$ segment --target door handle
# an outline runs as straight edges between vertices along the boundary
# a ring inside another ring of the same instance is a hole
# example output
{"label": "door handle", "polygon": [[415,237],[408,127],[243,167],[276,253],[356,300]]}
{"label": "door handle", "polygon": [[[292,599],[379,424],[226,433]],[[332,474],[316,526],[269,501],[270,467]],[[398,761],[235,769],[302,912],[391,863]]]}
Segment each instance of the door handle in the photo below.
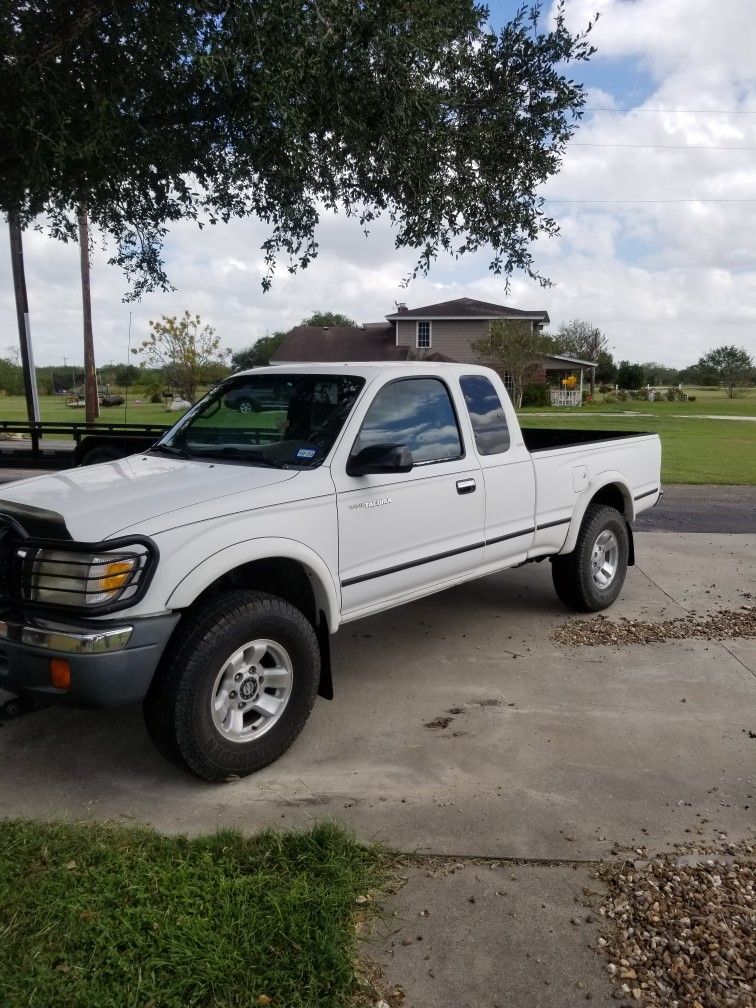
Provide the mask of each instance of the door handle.
{"label": "door handle", "polygon": [[476,489],[476,484],[475,480],[470,478],[471,479],[464,479],[456,481],[456,489],[459,494],[466,494],[473,493]]}

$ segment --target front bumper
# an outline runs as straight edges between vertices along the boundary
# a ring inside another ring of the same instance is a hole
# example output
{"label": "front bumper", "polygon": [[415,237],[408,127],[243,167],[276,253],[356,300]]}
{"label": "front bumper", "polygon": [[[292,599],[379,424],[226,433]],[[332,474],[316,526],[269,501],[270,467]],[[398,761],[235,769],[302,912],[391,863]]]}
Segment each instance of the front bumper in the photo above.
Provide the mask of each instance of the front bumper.
{"label": "front bumper", "polygon": [[[75,706],[115,706],[143,700],[166,645],[180,617],[179,613],[114,621],[80,621],[75,624],[0,613],[0,688],[43,704],[65,704]],[[50,663],[51,658],[63,658],[70,664],[71,684],[67,690],[51,686]]]}

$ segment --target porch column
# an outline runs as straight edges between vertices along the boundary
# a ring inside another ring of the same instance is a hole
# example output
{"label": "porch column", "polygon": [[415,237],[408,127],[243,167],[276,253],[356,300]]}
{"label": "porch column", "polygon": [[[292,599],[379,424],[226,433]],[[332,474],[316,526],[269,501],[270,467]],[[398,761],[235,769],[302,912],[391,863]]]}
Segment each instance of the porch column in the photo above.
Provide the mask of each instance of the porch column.
{"label": "porch column", "polygon": [[583,397],[583,387],[584,371],[582,366],[580,369],[580,397],[579,404],[582,405]]}

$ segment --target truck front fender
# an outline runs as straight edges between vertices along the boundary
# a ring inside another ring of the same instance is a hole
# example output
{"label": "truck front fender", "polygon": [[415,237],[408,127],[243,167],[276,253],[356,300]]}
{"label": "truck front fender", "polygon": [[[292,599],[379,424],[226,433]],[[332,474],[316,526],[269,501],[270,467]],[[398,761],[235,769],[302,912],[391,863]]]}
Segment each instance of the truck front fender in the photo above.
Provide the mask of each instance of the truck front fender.
{"label": "truck front fender", "polygon": [[598,494],[607,487],[616,487],[622,498],[624,519],[629,525],[634,521],[635,511],[633,496],[622,474],[617,471],[607,471],[596,475],[587,485],[578,497],[573,512],[566,539],[559,553],[564,554],[572,552],[575,547],[580,529],[586,512],[591,503]]}
{"label": "truck front fender", "polygon": [[203,560],[186,574],[173,590],[167,601],[167,609],[183,609],[189,607],[199,595],[224,575],[243,565],[257,560],[281,558],[300,563],[311,583],[316,603],[316,610],[325,614],[330,632],[335,632],[340,622],[340,595],[334,577],[325,561],[309,547],[296,540],[270,537],[243,541],[224,547]]}

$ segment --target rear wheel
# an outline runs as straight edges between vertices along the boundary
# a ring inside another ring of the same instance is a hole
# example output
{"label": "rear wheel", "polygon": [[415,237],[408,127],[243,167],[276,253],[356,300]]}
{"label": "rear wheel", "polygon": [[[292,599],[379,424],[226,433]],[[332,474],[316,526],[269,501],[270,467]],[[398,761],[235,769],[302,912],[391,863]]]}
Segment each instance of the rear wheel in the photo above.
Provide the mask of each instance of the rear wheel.
{"label": "rear wheel", "polygon": [[577,611],[586,612],[600,611],[613,603],[621,591],[627,570],[629,551],[629,538],[624,517],[614,508],[602,505],[590,506],[584,518],[574,550],[570,554],[552,557],[552,578],[557,595],[564,604]]}
{"label": "rear wheel", "polygon": [[276,760],[293,743],[308,718],[317,693],[320,670],[319,646],[311,624],[295,607],[280,599],[260,592],[236,591],[220,595],[201,613],[190,619],[167,651],[144,704],[145,721],[152,740],[165,756],[206,780],[220,782],[249,774]]}

